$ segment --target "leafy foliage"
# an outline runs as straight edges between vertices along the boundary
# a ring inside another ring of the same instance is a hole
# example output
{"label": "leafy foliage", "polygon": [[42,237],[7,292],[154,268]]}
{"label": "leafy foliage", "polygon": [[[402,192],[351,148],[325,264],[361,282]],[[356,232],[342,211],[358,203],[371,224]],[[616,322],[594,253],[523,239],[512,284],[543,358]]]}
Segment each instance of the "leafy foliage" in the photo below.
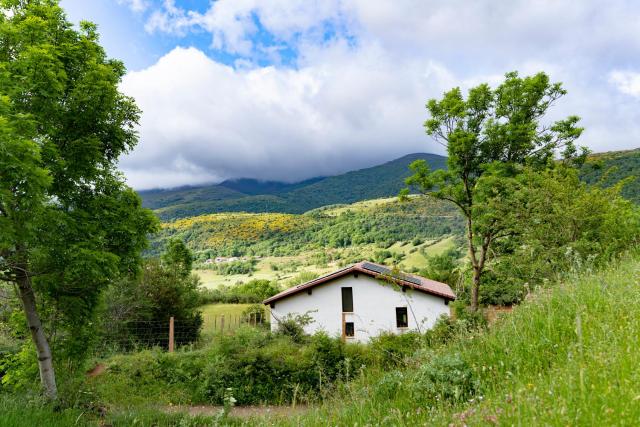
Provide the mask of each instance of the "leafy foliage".
{"label": "leafy foliage", "polygon": [[424,239],[439,237],[445,234],[462,232],[462,223],[454,208],[437,201],[421,200],[415,198],[406,203],[399,203],[394,200],[360,209],[327,207],[301,215],[268,213],[261,214],[236,213],[207,215],[181,219],[163,224],[162,230],[152,241],[152,253],[156,253],[171,238],[183,239],[189,247],[197,252],[197,257],[201,260],[217,256],[238,256],[249,255],[260,256],[296,254],[303,250],[349,247],[353,245],[372,243],[386,245],[401,240],[409,241],[417,237]]}
{"label": "leafy foliage", "polygon": [[607,187],[613,186],[624,180],[626,181],[621,191],[622,196],[640,205],[640,148],[635,150],[594,154],[590,155],[585,164],[581,169],[580,177],[585,183]]}
{"label": "leafy foliage", "polygon": [[[233,335],[220,335],[215,338],[213,345],[205,350],[171,354],[148,351],[129,356],[116,356],[110,360],[107,373],[96,385],[99,392],[109,401],[122,402],[122,396],[109,394],[110,389],[128,389],[128,403],[133,399],[148,399],[149,394],[162,403],[184,403],[223,404],[227,388],[232,388],[234,397],[240,405],[261,404],[285,404],[294,401],[316,401],[319,392],[329,388],[337,381],[351,378],[359,373],[357,368],[366,363],[366,356],[359,345],[346,345],[338,339],[319,334],[307,338],[302,342],[298,342],[283,334],[275,334],[258,328],[242,327]],[[167,388],[173,390],[171,394],[166,393]]]}
{"label": "leafy foliage", "polygon": [[111,337],[118,336],[118,343],[124,347],[116,350],[128,350],[135,346],[168,346],[167,334],[149,335],[149,332],[161,325],[162,330],[166,330],[170,317],[174,317],[176,323],[179,327],[179,332],[175,337],[176,346],[197,341],[203,322],[202,316],[198,309],[202,301],[198,292],[200,282],[196,275],[191,274],[190,263],[192,256],[181,242],[172,241],[162,257],[162,262],[158,259],[150,259],[145,261],[141,275],[135,278],[122,280],[111,286],[105,296],[105,308],[102,318],[102,333]]}
{"label": "leafy foliage", "polygon": [[495,246],[499,257],[492,269],[493,274],[488,288],[503,288],[493,290],[494,295],[486,294],[487,300],[496,295],[500,298],[516,297],[515,301],[521,300],[527,290],[551,282],[570,271],[596,268],[606,264],[640,242],[640,209],[629,201],[621,197],[619,186],[602,189],[581,183],[575,170],[560,168],[541,173],[524,172],[511,190],[504,217],[511,221],[512,237]]}
{"label": "leafy foliage", "polygon": [[[431,99],[427,104],[430,116],[425,123],[426,132],[447,146],[447,170],[432,171],[423,159],[409,165],[415,174],[406,180],[407,184],[436,199],[448,201],[457,206],[466,220],[469,259],[473,269],[471,306],[474,311],[478,308],[481,279],[490,249],[494,243],[505,235],[499,211],[502,198],[508,194],[509,182],[520,174],[524,165],[536,171],[554,166],[554,156],[557,150],[562,150],[565,165],[579,165],[586,157],[586,149],[579,155],[574,143],[583,131],[577,125],[579,118],[574,116],[551,123],[543,123],[547,112],[557,99],[566,94],[560,83],[551,83],[545,73],[522,78],[515,72],[506,73],[504,82],[492,90],[487,83],[470,89],[466,99],[458,87],[446,92],[441,100]],[[408,194],[408,187],[401,195]]]}
{"label": "leafy foliage", "polygon": [[268,298],[280,292],[280,288],[276,282],[265,280],[251,280],[245,283],[241,283],[231,286],[220,286],[214,289],[201,289],[199,292],[201,305],[215,303],[235,304],[240,303],[259,303]]}
{"label": "leafy foliage", "polygon": [[[40,0],[23,1],[1,0],[0,5],[0,197],[0,280],[15,283],[31,329],[46,393],[51,399],[57,396],[49,339],[56,330],[53,346],[57,356],[70,364],[83,358],[92,343],[91,326],[102,291],[119,276],[135,275],[141,260],[140,252],[146,245],[146,235],[155,229],[156,221],[151,213],[142,208],[138,195],[125,185],[116,167],[119,156],[133,148],[138,140],[134,127],[140,115],[133,100],[119,92],[118,86],[126,70],[121,62],[108,59],[99,43],[95,24],[83,22],[78,30],[69,22],[56,1]],[[43,327],[41,315],[47,316]]]}

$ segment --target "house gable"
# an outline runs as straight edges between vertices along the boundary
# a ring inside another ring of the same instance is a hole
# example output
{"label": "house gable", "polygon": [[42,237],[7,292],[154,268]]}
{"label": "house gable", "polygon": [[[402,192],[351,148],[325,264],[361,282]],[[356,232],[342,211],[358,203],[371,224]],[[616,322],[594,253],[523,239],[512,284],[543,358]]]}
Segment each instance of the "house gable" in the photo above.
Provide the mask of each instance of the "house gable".
{"label": "house gable", "polygon": [[263,301],[264,304],[272,305],[277,301],[294,295],[304,291],[311,292],[313,287],[327,283],[350,274],[361,274],[378,279],[397,284],[405,290],[408,288],[436,296],[441,297],[447,301],[455,300],[455,295],[448,285],[422,277],[401,272],[394,271],[385,266],[365,261],[364,261],[329,274],[299,285],[295,286],[284,291]]}

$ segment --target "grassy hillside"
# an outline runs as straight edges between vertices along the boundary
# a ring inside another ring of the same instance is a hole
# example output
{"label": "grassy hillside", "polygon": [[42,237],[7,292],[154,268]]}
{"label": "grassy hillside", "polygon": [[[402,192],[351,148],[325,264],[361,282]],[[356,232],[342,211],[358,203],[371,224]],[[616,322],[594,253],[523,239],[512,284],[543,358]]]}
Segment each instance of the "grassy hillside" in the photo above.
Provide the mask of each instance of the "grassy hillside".
{"label": "grassy hillside", "polygon": [[[286,411],[288,418],[270,415],[224,420],[224,425],[280,425],[287,426],[372,425],[386,426],[409,425],[458,426],[470,425],[634,426],[640,417],[640,300],[640,259],[627,259],[604,271],[568,278],[536,292],[510,314],[504,314],[489,330],[461,331],[446,344],[423,341],[422,349],[395,368],[380,362],[386,347],[348,345],[340,349],[324,338],[314,339],[307,345],[246,330],[239,336],[218,337],[209,348],[192,351],[187,349],[173,354],[146,351],[126,356],[116,356],[105,361],[107,372],[87,380],[87,405],[55,413],[50,407],[14,398],[0,399],[0,426],[38,425],[212,425],[219,416],[192,418],[186,415],[195,408],[187,405],[219,400],[229,381],[238,382],[232,393],[241,401],[253,401],[256,391],[279,399],[277,387],[282,387],[282,400],[287,403],[298,389],[295,381],[311,381],[319,375],[318,363],[325,367],[340,366],[325,358],[333,352],[344,361],[366,362],[362,375],[353,376],[353,371],[334,384],[317,385],[311,402],[323,401],[300,412]],[[177,404],[186,405],[169,415],[166,409]],[[246,372],[262,381],[249,384]],[[408,344],[397,341],[393,350],[398,351]],[[209,414],[216,414],[216,407],[210,407]],[[100,402],[99,410],[91,409]]]}
{"label": "grassy hillside", "polygon": [[[454,245],[453,239],[445,237],[463,232],[463,223],[454,207],[431,199],[415,198],[407,202],[399,202],[397,198],[377,199],[346,205],[333,205],[310,211],[304,214],[262,213],[221,213],[178,219],[163,224],[161,232],[153,237],[151,254],[159,253],[170,238],[179,237],[196,253],[198,273],[206,287],[215,287],[221,284],[230,285],[252,279],[276,280],[285,283],[302,272],[319,275],[346,264],[378,256],[378,261],[399,264],[402,269],[415,270],[425,268],[427,255],[438,253]],[[222,274],[201,263],[205,260],[218,256],[237,256],[246,258],[254,263],[254,271],[250,273]]]}
{"label": "grassy hillside", "polygon": [[462,222],[455,208],[447,204],[426,198],[415,198],[407,202],[399,202],[396,197],[347,205],[329,206],[302,214],[268,213],[234,213],[212,214],[179,219],[164,223],[161,231],[152,241],[153,252],[158,252],[168,239],[176,237],[183,239],[191,249],[197,252],[201,259],[216,256],[249,256],[294,255],[303,250],[341,248],[373,243],[387,247],[398,241],[409,241],[415,239],[429,239],[462,231]]}
{"label": "grassy hillside", "polygon": [[[447,346],[417,354],[407,368],[361,377],[328,400],[321,408],[278,425],[314,426],[329,425],[440,425],[445,426],[482,425],[594,425],[637,425],[640,415],[640,353],[636,350],[640,345],[640,262],[636,257],[601,273],[577,277],[557,285],[549,291],[538,292],[512,313],[505,316],[487,332],[464,335]],[[262,420],[255,420],[255,425],[262,425]]]}
{"label": "grassy hillside", "polygon": [[603,186],[610,186],[626,178],[634,178],[622,188],[622,195],[640,205],[640,149],[634,150],[602,153],[598,153],[591,155],[581,172],[581,177],[586,183],[594,184],[602,181]]}
{"label": "grassy hillside", "polygon": [[139,192],[143,199],[144,206],[151,209],[160,209],[169,206],[184,204],[194,204],[215,201],[219,201],[244,197],[245,195],[232,189],[221,186],[209,186],[205,187],[184,187],[168,190],[151,190]]}
{"label": "grassy hillside", "polygon": [[140,192],[145,206],[155,210],[163,220],[187,217],[208,213],[235,212],[263,212],[302,213],[312,209],[328,205],[350,203],[363,200],[394,196],[404,187],[404,179],[409,176],[408,165],[416,159],[426,159],[433,168],[445,168],[447,158],[432,154],[411,154],[381,165],[326,178],[316,178],[294,184],[288,184],[242,179],[204,187],[145,191]]}

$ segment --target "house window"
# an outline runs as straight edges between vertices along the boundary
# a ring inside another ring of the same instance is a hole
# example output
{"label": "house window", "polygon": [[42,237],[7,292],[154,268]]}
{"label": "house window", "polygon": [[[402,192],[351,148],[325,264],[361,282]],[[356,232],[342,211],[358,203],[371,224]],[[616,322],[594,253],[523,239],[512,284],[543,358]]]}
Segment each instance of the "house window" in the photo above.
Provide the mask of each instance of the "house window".
{"label": "house window", "polygon": [[354,324],[353,322],[345,322],[345,336],[348,337],[354,337],[355,333]]}
{"label": "house window", "polygon": [[342,289],[341,287],[342,295],[342,312],[353,312],[353,297],[352,288],[350,287],[343,287]]}
{"label": "house window", "polygon": [[407,307],[397,307],[396,310],[396,319],[397,327],[400,328],[404,328],[408,327],[408,320]]}

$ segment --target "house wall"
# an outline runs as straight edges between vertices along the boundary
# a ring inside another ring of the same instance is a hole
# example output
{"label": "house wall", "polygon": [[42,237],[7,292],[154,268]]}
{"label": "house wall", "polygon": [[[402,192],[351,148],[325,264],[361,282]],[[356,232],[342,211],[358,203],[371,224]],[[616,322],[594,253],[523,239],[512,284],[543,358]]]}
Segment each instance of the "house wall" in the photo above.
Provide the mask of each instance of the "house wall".
{"label": "house wall", "polygon": [[[349,339],[364,342],[384,331],[399,333],[418,328],[423,331],[432,327],[438,317],[443,314],[449,314],[449,306],[444,304],[446,299],[410,289],[403,293],[398,287],[363,274],[350,274],[312,288],[311,296],[305,290],[275,302],[275,307],[271,308],[271,330],[277,329],[279,320],[290,314],[303,314],[307,312],[314,318],[314,322],[306,327],[305,331],[310,334],[323,330],[332,336],[340,336],[342,332],[342,306],[341,287],[353,287],[353,313],[345,315],[347,322],[354,321],[355,337]],[[396,307],[407,307],[409,328],[396,328]]]}

